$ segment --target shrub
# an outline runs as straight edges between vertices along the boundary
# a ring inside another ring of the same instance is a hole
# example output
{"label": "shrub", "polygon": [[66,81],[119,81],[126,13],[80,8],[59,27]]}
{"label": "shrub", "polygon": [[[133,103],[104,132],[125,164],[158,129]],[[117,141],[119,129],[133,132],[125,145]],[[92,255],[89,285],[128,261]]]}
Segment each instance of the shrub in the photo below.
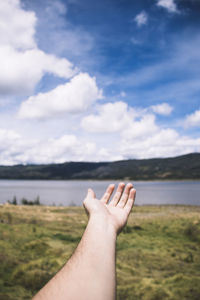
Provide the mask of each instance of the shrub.
{"label": "shrub", "polygon": [[30,201],[25,198],[22,198],[21,202],[23,206],[24,205],[41,205],[39,196],[37,196],[37,197],[34,201]]}
{"label": "shrub", "polygon": [[189,224],[184,231],[184,234],[191,240],[196,242],[200,241],[200,231],[196,224]]}
{"label": "shrub", "polygon": [[10,201],[10,200],[7,201],[8,203],[13,205],[17,205],[17,199],[15,195],[13,198],[14,199]]}

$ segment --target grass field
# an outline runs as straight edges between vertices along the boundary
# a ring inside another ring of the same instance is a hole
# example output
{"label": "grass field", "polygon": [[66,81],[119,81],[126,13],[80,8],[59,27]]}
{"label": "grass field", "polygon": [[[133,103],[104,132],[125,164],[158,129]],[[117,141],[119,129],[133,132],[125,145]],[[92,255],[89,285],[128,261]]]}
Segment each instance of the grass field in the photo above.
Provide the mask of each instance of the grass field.
{"label": "grass field", "polygon": [[[127,226],[118,238],[117,247],[117,299],[141,299],[148,300],[171,299],[183,299],[200,300],[200,207],[178,206],[145,206],[143,207],[135,207],[131,215]],[[1,236],[0,245],[0,300],[30,299],[63,265],[72,253],[80,239],[86,225],[87,219],[82,208],[78,207],[57,207],[0,205],[0,232]]]}

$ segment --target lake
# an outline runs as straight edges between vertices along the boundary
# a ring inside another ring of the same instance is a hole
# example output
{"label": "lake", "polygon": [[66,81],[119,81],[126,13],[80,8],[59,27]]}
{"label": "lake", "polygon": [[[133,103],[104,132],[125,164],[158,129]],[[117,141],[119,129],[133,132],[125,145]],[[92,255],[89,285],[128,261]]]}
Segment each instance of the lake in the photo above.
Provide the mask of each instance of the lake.
{"label": "lake", "polygon": [[[85,180],[87,181],[80,180],[74,181],[70,180],[66,181],[62,180],[57,181],[55,180],[50,181],[46,180],[0,180],[0,203],[4,203],[8,200],[12,200],[14,196],[16,196],[19,204],[23,197],[29,200],[34,200],[38,195],[41,203],[45,205],[64,205],[62,206],[75,205],[80,206],[86,194],[88,187],[93,188],[98,198],[103,194],[106,188],[109,183],[114,183],[117,185],[118,181],[95,181]],[[195,205],[200,205],[200,181],[137,181],[133,184],[137,191],[137,195],[135,205],[161,205],[172,204]]]}

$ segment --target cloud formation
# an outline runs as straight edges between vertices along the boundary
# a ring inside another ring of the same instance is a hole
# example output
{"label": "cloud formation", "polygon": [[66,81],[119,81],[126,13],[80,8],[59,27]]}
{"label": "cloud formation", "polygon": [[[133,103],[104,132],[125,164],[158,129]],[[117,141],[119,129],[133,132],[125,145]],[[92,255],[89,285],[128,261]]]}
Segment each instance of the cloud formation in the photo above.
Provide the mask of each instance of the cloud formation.
{"label": "cloud formation", "polygon": [[[110,21],[110,10],[106,11],[105,23],[90,30],[89,21],[93,22],[94,13],[102,14],[94,7],[83,14],[79,23],[73,13],[74,6],[81,14],[82,9],[79,1],[73,4],[59,1],[34,1],[4,0],[0,6],[0,97],[1,101],[0,122],[0,164],[65,162],[70,160],[79,161],[104,161],[133,158],[167,157],[191,152],[200,151],[200,139],[184,135],[178,127],[173,128],[178,114],[186,127],[200,127],[200,113],[198,99],[200,82],[199,61],[200,36],[198,30],[186,29],[186,25],[190,22],[185,20],[186,31],[180,31],[180,18],[163,18],[163,11],[173,14],[180,13],[174,0],[156,0],[152,7],[145,0],[141,2],[144,10],[137,15],[138,7],[135,0],[130,3],[134,9],[126,12],[135,17],[132,21],[137,25],[131,27],[129,22],[120,23],[125,14],[120,14]],[[88,74],[89,70],[96,76],[107,97],[100,101],[103,92],[99,87],[94,76]],[[185,117],[189,100],[193,113]],[[196,130],[189,129],[189,135],[196,136]],[[84,73],[77,69],[70,61],[74,62]],[[143,26],[149,23],[151,14],[151,26]],[[118,33],[119,39],[112,32]],[[103,0],[101,7],[107,3]],[[120,25],[116,31],[115,24]],[[155,5],[159,6],[160,9],[155,9]],[[86,19],[92,15],[92,20]],[[15,111],[18,110],[18,119]],[[61,59],[59,55],[66,57]]]}
{"label": "cloud formation", "polygon": [[70,78],[74,73],[73,67],[71,63],[65,59],[60,59],[52,55],[46,54],[42,51],[38,49],[34,49],[23,51],[18,51],[13,48],[9,46],[1,46],[0,49],[0,94],[3,95],[24,95],[28,94],[32,92],[36,85],[41,79],[46,72],[50,73],[63,78]]}
{"label": "cloud formation", "polygon": [[130,107],[124,102],[117,102],[113,103],[109,103],[99,106],[96,114],[87,116],[83,118],[81,125],[86,131],[96,133],[103,133],[107,135],[114,133],[118,133],[117,140],[111,145],[116,151],[123,159],[135,157],[136,158],[165,157],[179,155],[187,153],[200,151],[200,139],[191,138],[187,136],[182,136],[175,130],[171,128],[164,128],[158,125],[155,114],[169,115],[173,109],[169,104],[165,103],[157,105],[144,109]]}
{"label": "cloud formation", "polygon": [[158,6],[162,7],[168,11],[170,13],[177,13],[179,12],[177,8],[176,4],[174,0],[158,0],[157,5]]}
{"label": "cloud formation", "polygon": [[180,136],[175,130],[171,129],[161,129],[153,134],[148,135],[144,138],[132,139],[125,139],[121,142],[120,147],[120,152],[124,158],[133,158],[131,157],[140,158],[146,158],[170,157],[186,154],[186,153],[199,152],[200,150],[200,138],[191,138],[188,136]]}
{"label": "cloud formation", "polygon": [[21,104],[18,115],[20,118],[37,119],[47,118],[57,116],[58,114],[69,113],[78,113],[83,112],[91,105],[97,100],[101,98],[102,96],[101,90],[98,89],[95,78],[90,77],[87,73],[80,73],[71,79],[71,81],[64,84],[58,86],[54,89],[46,93],[40,93],[34,96],[30,97]]}
{"label": "cloud formation", "polygon": [[155,117],[154,113],[159,115],[163,115],[167,116],[172,112],[173,108],[168,103],[164,103],[152,106],[145,109],[129,107],[126,102],[120,101],[116,101],[118,102],[102,104],[97,107],[97,113],[89,115],[83,118],[81,124],[82,128],[89,132],[104,133],[120,132],[122,136],[133,137],[140,136],[144,133],[145,134],[149,134],[158,130],[158,128],[155,123]]}
{"label": "cloud formation", "polygon": [[[67,161],[109,161],[133,158],[167,157],[171,156],[175,156],[191,152],[200,152],[200,138],[192,138],[188,136],[179,134],[177,131],[169,127],[164,127],[157,122],[156,115],[150,112],[151,107],[148,109],[142,109],[130,107],[124,102],[119,102],[103,104],[96,107],[96,114],[87,116],[83,118],[81,125],[83,131],[83,135],[69,134],[64,134],[55,138],[25,138],[21,134],[14,130],[0,129],[0,149],[1,155],[0,160],[0,164],[37,163],[61,163]],[[100,141],[95,137],[101,135]],[[88,133],[93,134],[94,139]]]}
{"label": "cloud formation", "polygon": [[200,110],[196,110],[195,112],[187,116],[184,122],[184,125],[187,127],[200,127]]}
{"label": "cloud formation", "polygon": [[161,103],[163,104],[159,104],[157,105],[151,106],[152,111],[156,113],[156,114],[165,115],[165,116],[170,115],[173,109],[174,108],[167,103]]}
{"label": "cloud formation", "polygon": [[148,20],[148,16],[146,12],[144,11],[143,11],[137,15],[136,16],[134,19],[138,27],[140,27],[146,24],[147,24]]}
{"label": "cloud formation", "polygon": [[78,137],[72,134],[66,134],[61,136],[57,138],[37,139],[29,138],[25,140],[20,134],[12,130],[0,129],[0,165],[10,165],[22,163],[24,164],[31,163],[39,164],[58,163],[62,163],[68,161],[102,161],[100,160],[108,161],[112,159],[120,159],[123,157],[114,154],[111,156],[109,152],[106,148],[102,147],[97,147],[95,143],[87,140],[83,138]]}
{"label": "cloud formation", "polygon": [[36,45],[34,37],[35,33],[35,28],[37,20],[35,13],[23,10],[20,6],[20,0],[7,0],[1,1],[0,10],[0,20],[1,18],[0,27],[0,45],[9,45],[14,48],[23,50],[30,49],[37,46]]}
{"label": "cloud formation", "polygon": [[89,132],[102,133],[107,133],[118,132],[123,129],[129,126],[133,117],[133,112],[129,111],[128,110],[128,106],[125,102],[119,101],[120,102],[111,103],[107,103],[98,107],[98,114],[94,114],[84,117],[81,123],[82,128]]}
{"label": "cloud formation", "polygon": [[59,77],[68,79],[74,75],[76,71],[68,60],[64,58],[60,59],[53,55],[48,54],[38,48],[34,35],[37,21],[35,13],[23,10],[19,0],[6,0],[1,3],[0,8],[0,16],[1,20],[0,25],[0,84],[0,95],[26,95],[31,93],[37,84],[46,73],[50,73]]}

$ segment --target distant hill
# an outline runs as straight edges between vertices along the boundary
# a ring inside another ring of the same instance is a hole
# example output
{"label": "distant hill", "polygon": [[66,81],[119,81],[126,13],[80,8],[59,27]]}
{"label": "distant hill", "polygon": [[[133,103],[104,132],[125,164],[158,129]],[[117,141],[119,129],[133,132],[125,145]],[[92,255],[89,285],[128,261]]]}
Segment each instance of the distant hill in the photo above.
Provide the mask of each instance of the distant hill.
{"label": "distant hill", "polygon": [[139,180],[160,180],[191,179],[200,179],[200,153],[194,153],[172,158],[142,159],[138,160],[134,159],[112,162],[101,162],[97,163],[87,162],[68,162],[60,164],[36,165],[26,165],[4,166],[0,166],[0,179],[116,179]]}

